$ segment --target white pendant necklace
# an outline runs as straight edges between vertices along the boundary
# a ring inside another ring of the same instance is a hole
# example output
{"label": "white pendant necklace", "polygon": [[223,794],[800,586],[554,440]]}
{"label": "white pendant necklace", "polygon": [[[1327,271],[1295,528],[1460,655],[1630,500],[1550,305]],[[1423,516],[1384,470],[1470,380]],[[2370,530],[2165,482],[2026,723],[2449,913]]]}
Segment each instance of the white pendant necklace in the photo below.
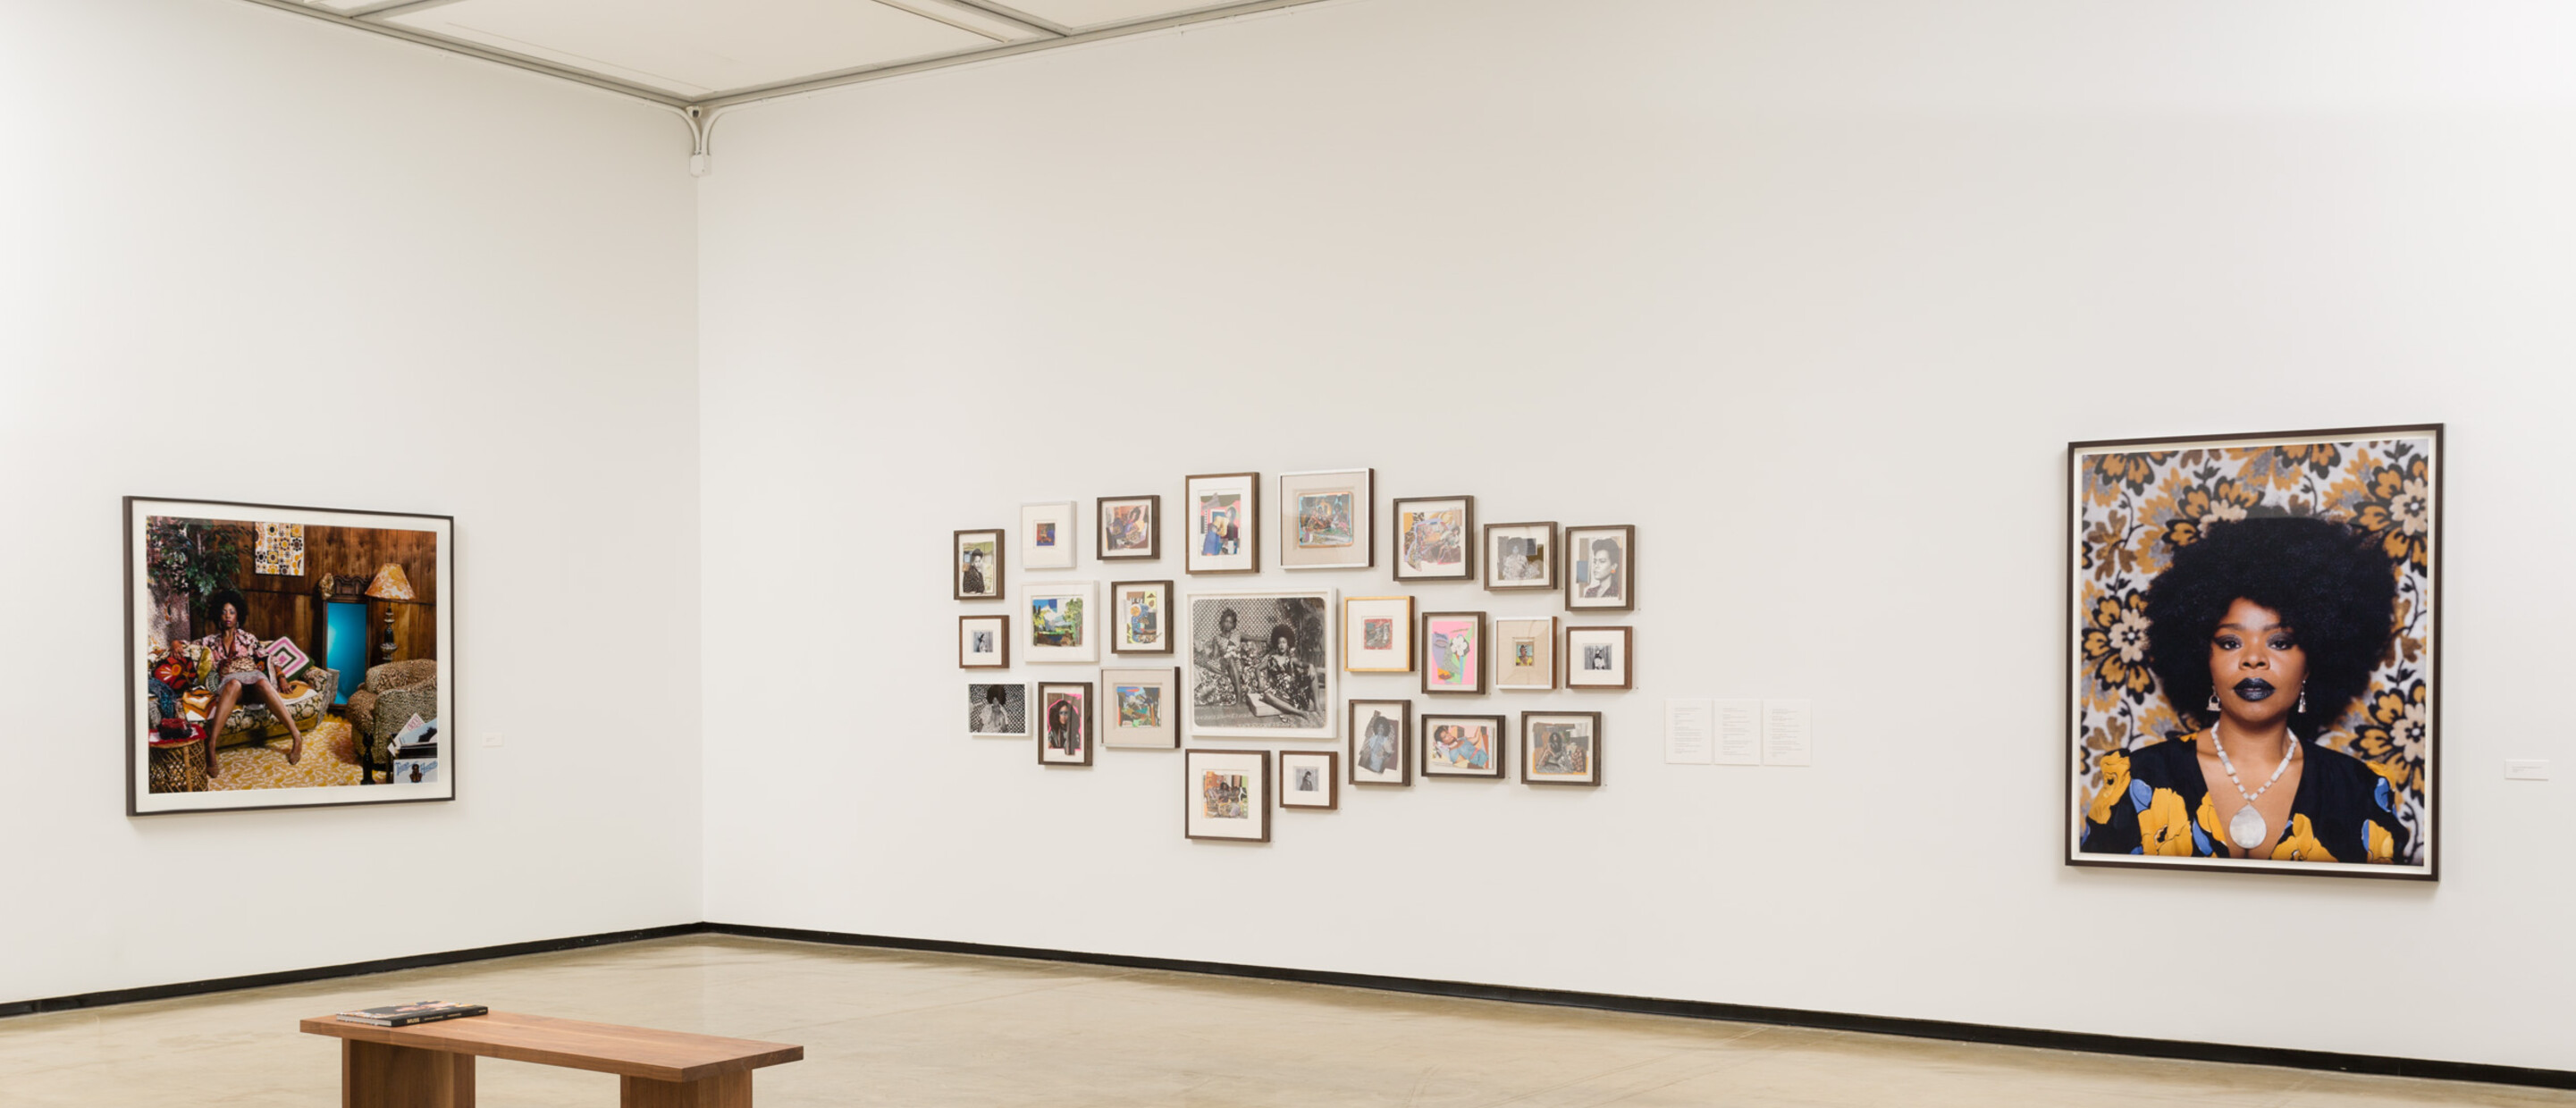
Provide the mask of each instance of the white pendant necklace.
{"label": "white pendant necklace", "polygon": [[2269,829],[2266,819],[2255,809],[2255,801],[2281,779],[2296,752],[2294,740],[2264,785],[2250,793],[2245,790],[2219,737],[2218,729],[2214,724],[2209,731],[2213,747],[2229,779],[2243,798],[2243,805],[2229,823],[2229,837],[2241,849],[2252,850],[2267,842]]}

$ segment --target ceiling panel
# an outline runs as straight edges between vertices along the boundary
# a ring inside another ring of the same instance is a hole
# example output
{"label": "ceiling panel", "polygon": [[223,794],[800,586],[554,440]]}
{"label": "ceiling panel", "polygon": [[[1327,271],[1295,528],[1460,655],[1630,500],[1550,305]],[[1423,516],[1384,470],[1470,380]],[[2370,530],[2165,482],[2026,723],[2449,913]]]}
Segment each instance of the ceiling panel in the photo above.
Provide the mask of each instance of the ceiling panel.
{"label": "ceiling panel", "polygon": [[1009,8],[1059,25],[1078,30],[1224,6],[1240,0],[1211,3],[1206,0],[1005,0]]}
{"label": "ceiling panel", "polygon": [[384,22],[521,54],[693,98],[866,66],[988,47],[1034,34],[998,20],[966,14],[932,0],[896,0],[903,8],[868,0],[459,0],[389,13]]}

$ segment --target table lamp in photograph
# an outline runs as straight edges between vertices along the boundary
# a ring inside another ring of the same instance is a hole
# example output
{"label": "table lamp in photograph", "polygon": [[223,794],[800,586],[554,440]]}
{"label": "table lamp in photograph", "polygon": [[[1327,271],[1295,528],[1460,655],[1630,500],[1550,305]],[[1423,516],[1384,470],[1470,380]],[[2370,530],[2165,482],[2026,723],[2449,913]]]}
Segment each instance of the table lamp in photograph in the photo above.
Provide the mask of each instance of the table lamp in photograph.
{"label": "table lamp in photograph", "polygon": [[[414,601],[417,596],[400,564],[389,562],[381,566],[365,592],[368,597],[388,601]],[[381,646],[381,661],[388,662],[395,660],[396,646],[393,607],[389,604],[385,608],[384,640]]]}

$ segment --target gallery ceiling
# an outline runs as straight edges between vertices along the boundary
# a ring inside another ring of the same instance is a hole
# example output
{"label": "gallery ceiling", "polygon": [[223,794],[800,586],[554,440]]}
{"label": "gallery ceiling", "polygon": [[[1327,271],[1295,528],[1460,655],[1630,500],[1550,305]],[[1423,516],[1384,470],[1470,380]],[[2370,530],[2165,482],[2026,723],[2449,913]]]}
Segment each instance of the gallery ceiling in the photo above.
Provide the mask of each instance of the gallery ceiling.
{"label": "gallery ceiling", "polygon": [[678,107],[713,108],[924,69],[1316,2],[1312,0],[1006,0],[248,0],[370,32],[436,46]]}

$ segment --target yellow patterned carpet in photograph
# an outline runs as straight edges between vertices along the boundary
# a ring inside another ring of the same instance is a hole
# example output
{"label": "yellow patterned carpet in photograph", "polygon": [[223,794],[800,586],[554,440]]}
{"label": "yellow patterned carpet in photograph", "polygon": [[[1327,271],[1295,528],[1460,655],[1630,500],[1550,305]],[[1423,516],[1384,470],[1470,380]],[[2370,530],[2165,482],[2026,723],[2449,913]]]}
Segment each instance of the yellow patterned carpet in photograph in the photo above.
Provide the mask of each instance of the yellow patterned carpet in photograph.
{"label": "yellow patterned carpet in photograph", "polygon": [[298,765],[287,764],[290,739],[280,738],[261,743],[229,747],[220,752],[221,774],[208,780],[209,790],[237,790],[357,785],[361,779],[354,753],[354,729],[346,720],[328,717],[306,736],[304,755]]}

